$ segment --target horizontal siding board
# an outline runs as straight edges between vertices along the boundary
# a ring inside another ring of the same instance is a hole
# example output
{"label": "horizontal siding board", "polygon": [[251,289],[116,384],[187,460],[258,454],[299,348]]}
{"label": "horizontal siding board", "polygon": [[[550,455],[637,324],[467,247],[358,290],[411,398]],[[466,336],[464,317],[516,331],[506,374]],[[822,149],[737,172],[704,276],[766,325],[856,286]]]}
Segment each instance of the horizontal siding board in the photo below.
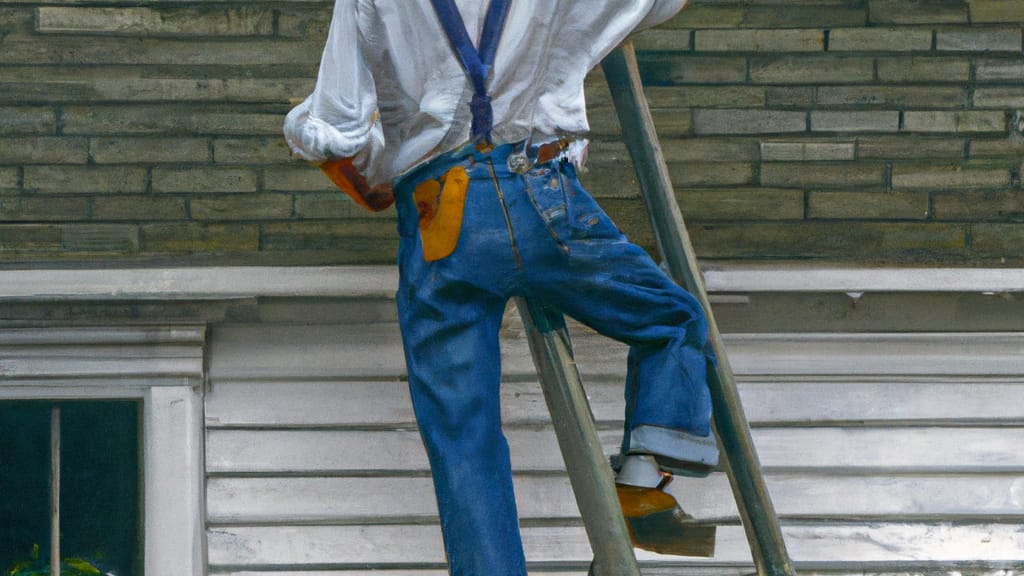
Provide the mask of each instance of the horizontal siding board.
{"label": "horizontal siding board", "polygon": [[[885,469],[896,471],[1002,471],[1007,472],[1024,471],[1024,427],[997,427],[836,428],[832,427],[762,428],[752,431],[756,448],[764,468],[845,471]],[[426,458],[417,430],[218,430],[207,433],[207,468],[212,473],[325,473],[343,471],[427,470]],[[518,470],[561,471],[564,467],[553,431],[549,429],[514,428],[506,431],[512,455],[513,466]],[[617,430],[602,430],[600,435],[606,454],[616,453],[622,433]]]}
{"label": "horizontal siding board", "polygon": [[[958,422],[1011,421],[1024,418],[1024,385],[1015,380],[993,381],[984,379],[949,381],[931,379],[884,378],[879,381],[822,380],[779,377],[742,382],[738,385],[748,419],[754,427],[776,423],[817,424],[828,422]],[[208,427],[313,427],[376,426],[389,423],[407,425],[415,422],[407,383],[402,381],[228,381],[216,383],[207,395],[206,418]],[[503,418],[506,424],[551,422],[539,382],[524,380],[503,383],[501,391]],[[624,406],[622,381],[617,376],[587,379],[585,386],[592,411],[599,422],[622,421]]]}
{"label": "horizontal siding board", "polygon": [[[858,334],[813,334],[735,334],[726,336],[726,348],[735,373],[742,375],[898,375],[971,376],[1024,375],[1024,336],[1010,333]],[[375,323],[351,325],[291,326],[244,326],[219,328],[212,333],[212,379],[326,378],[330,377],[396,379],[406,373],[397,323]],[[626,347],[585,329],[576,329],[573,338],[581,373],[586,377],[622,373],[625,363]],[[532,378],[535,372],[521,327],[513,318],[503,330],[502,370],[509,379]]]}
{"label": "horizontal siding board", "polygon": [[[783,518],[837,518],[916,519],[971,518],[986,516],[1024,519],[1024,477],[1013,474],[952,476],[948,475],[861,475],[838,477],[809,474],[769,474],[766,481],[778,514]],[[302,477],[216,477],[207,481],[207,508],[212,525],[292,523],[353,524],[435,519],[437,514],[431,478],[420,476],[306,478]],[[515,478],[519,517],[524,520],[577,518],[579,514],[567,475],[521,476]],[[678,478],[667,488],[690,514],[703,521],[735,523],[740,519],[726,475],[719,473],[705,479]]]}
{"label": "horizontal siding board", "polygon": [[[783,531],[790,553],[796,563],[813,563],[817,565],[852,566],[884,562],[891,568],[928,562],[969,562],[981,556],[995,562],[1024,562],[1024,527],[1012,524],[872,523],[839,525],[786,524]],[[368,526],[237,527],[216,529],[208,531],[209,561],[215,571],[218,566],[244,567],[248,566],[341,565],[438,564],[443,561],[440,532],[436,526],[404,525]],[[593,557],[582,526],[525,527],[522,531],[528,562],[584,562]],[[719,527],[715,558],[705,560],[687,559],[688,564],[751,563],[751,557],[742,528],[735,526]],[[638,560],[671,562],[678,559],[638,550]]]}

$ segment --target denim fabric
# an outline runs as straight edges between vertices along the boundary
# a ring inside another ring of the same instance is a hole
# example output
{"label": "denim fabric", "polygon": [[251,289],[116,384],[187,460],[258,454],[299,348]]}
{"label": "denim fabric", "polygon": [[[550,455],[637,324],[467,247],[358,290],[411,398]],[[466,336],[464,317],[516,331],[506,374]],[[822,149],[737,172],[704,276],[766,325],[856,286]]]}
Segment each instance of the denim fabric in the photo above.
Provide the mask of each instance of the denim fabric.
{"label": "denim fabric", "polygon": [[[396,189],[400,231],[398,308],[415,413],[431,465],[450,571],[455,576],[526,576],[513,491],[507,444],[501,429],[499,400],[500,358],[498,332],[507,299],[521,295],[544,302],[604,334],[629,344],[625,452],[630,450],[629,431],[638,426],[696,437],[708,437],[711,406],[706,379],[710,359],[705,318],[697,301],[668,278],[641,248],[629,242],[579,183],[572,164],[557,161],[535,166],[525,176],[510,172],[506,161],[512,147],[505,145],[488,154],[447,155],[433,161],[398,182]],[[462,163],[471,179],[459,244],[449,257],[429,263],[423,260],[412,190],[419,181],[440,176],[456,163]],[[672,457],[683,460],[707,461],[707,449],[688,456],[685,443]]]}

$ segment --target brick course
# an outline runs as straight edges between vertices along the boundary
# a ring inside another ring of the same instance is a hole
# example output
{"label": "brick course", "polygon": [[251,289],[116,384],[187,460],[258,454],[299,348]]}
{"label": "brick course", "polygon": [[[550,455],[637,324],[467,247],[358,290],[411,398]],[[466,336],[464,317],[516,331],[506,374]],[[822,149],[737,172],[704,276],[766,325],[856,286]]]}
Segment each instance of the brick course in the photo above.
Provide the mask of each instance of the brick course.
{"label": "brick course", "polygon": [[[719,259],[823,259],[835,262],[1024,263],[1024,188],[1024,0],[691,0],[691,5],[664,25],[636,36],[639,62],[670,173],[700,256]],[[312,88],[333,4],[319,0],[300,0],[292,3],[137,0],[128,4],[87,0],[31,0],[0,7],[0,265],[25,262],[124,261],[176,258],[212,263],[391,263],[397,241],[392,210],[372,215],[355,206],[314,168],[291,158],[279,132],[285,112]],[[604,79],[597,69],[586,82],[592,129],[591,170],[582,177],[623,230],[650,249],[653,241]]]}

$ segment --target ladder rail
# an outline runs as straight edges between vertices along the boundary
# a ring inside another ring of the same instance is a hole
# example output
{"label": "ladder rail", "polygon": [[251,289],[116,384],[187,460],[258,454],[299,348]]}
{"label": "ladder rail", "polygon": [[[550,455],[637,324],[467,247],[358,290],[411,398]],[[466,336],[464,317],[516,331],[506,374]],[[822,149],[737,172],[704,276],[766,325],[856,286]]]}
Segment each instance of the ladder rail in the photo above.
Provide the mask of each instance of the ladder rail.
{"label": "ladder rail", "polygon": [[530,348],[577,502],[594,555],[590,573],[595,576],[641,576],[615,489],[613,474],[602,448],[589,404],[573,356],[570,340],[561,314],[526,298],[516,298],[516,304],[522,317]]}
{"label": "ladder rail", "polygon": [[673,188],[643,90],[632,42],[628,40],[603,60],[602,65],[614,102],[624,140],[632,158],[659,249],[668,267],[670,276],[697,298],[706,312],[709,329],[709,338],[718,360],[717,378],[712,378],[710,389],[713,402],[713,422],[724,456],[724,461],[759,576],[794,576],[795,572],[787,551],[779,523],[766,485],[722,339],[713,315],[698,265]]}

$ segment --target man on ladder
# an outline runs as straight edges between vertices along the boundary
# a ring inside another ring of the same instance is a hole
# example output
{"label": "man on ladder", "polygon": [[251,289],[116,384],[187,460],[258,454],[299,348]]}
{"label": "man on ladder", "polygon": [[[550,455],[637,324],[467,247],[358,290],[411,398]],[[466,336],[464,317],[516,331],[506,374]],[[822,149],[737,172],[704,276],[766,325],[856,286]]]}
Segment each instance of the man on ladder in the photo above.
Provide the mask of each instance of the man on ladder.
{"label": "man on ladder", "polygon": [[645,547],[645,533],[671,528],[682,517],[673,498],[661,490],[673,474],[705,476],[718,462],[718,450],[710,429],[711,404],[706,377],[714,368],[705,317],[698,302],[666,276],[644,251],[626,239],[576,180],[586,152],[583,80],[588,71],[632,32],[664,21],[681,9],[686,0],[337,0],[315,91],[287,116],[284,132],[293,153],[316,164],[361,206],[377,211],[396,203],[400,231],[398,308],[415,412],[431,466],[451,575],[526,575],[506,441],[501,430],[498,389],[500,377],[498,331],[508,298],[524,296],[567,314],[631,347],[627,375],[625,429],[617,488],[636,546]]}

